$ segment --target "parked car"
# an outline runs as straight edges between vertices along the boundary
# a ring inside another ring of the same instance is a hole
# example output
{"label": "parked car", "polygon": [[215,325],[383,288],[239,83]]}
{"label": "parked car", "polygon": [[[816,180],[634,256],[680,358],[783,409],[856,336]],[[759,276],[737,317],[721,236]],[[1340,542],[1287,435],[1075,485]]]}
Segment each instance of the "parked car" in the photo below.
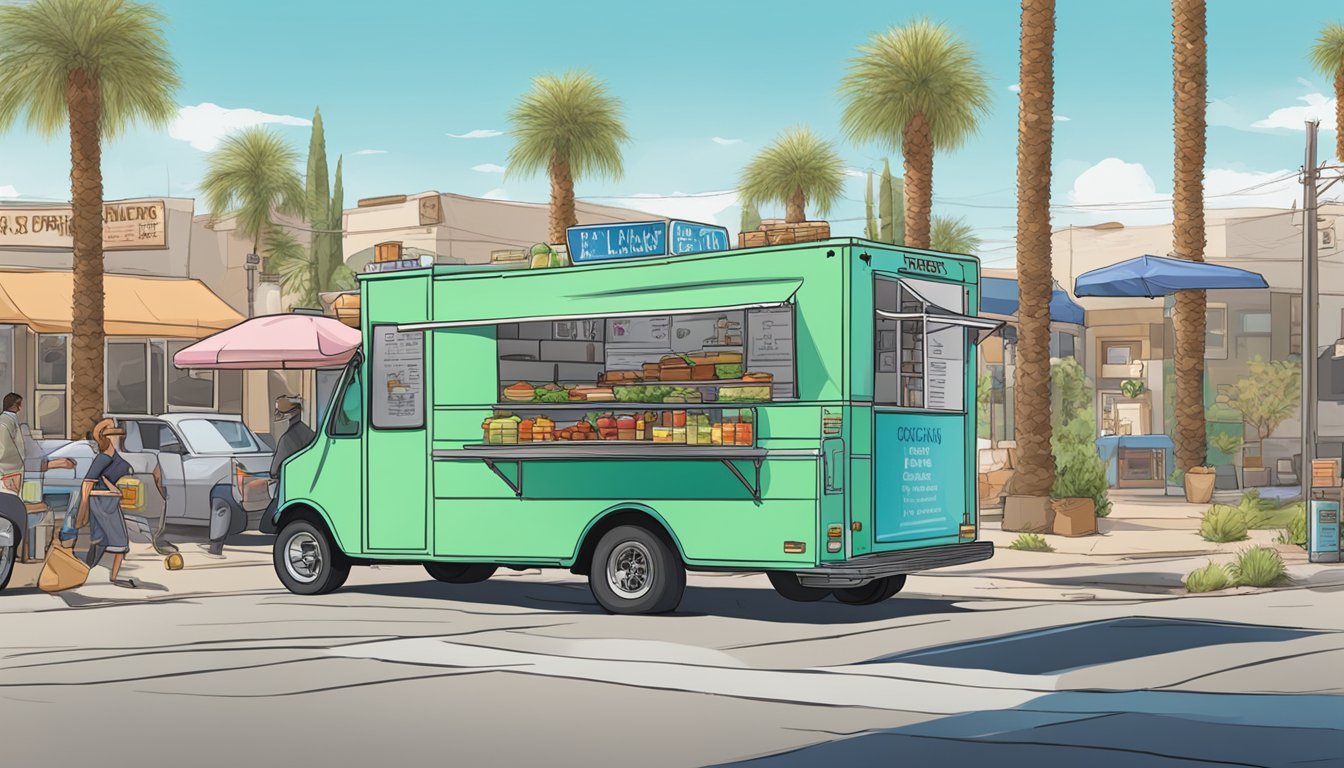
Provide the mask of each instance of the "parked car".
{"label": "parked car", "polygon": [[[111,416],[127,433],[123,441],[123,452],[137,476],[144,480],[149,498],[144,518],[155,520],[164,515],[168,524],[207,527],[213,511],[226,506],[230,516],[230,535],[246,530],[250,515],[259,517],[269,502],[266,479],[273,451],[238,416],[207,413],[182,413],[157,416]],[[90,441],[71,441],[49,453],[48,458],[71,457],[77,465],[75,470],[49,469],[43,478],[43,496],[54,509],[66,509],[75,499],[97,449]],[[149,475],[157,458],[167,498],[159,501]]]}

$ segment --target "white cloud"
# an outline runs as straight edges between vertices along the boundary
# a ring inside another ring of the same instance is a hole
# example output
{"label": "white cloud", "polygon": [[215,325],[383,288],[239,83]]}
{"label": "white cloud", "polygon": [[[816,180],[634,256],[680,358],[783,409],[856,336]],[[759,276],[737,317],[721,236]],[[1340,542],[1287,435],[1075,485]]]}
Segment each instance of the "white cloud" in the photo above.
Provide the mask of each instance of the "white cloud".
{"label": "white cloud", "polygon": [[464,134],[457,134],[447,133],[446,135],[452,138],[459,139],[474,139],[491,138],[503,135],[501,131],[490,129],[475,129]]}
{"label": "white cloud", "polygon": [[351,153],[354,155],[361,156],[372,155],[387,154],[387,150],[375,149],[362,149]]}
{"label": "white cloud", "polygon": [[739,195],[735,190],[690,195],[678,192],[667,195],[642,194],[621,198],[605,198],[595,201],[603,204],[632,209],[661,216],[709,224],[721,224],[717,217],[725,211],[739,204]]}
{"label": "white cloud", "polygon": [[16,198],[20,196],[16,188],[12,185],[0,185],[0,198]]}
{"label": "white cloud", "polygon": [[260,125],[273,124],[292,126],[311,126],[311,120],[289,115],[277,115],[246,108],[231,109],[207,102],[196,105],[179,107],[177,116],[168,127],[168,135],[175,139],[188,142],[197,150],[208,151],[215,150],[226,135],[241,129]]}
{"label": "white cloud", "polygon": [[509,200],[508,194],[504,188],[495,188],[483,194],[481,198],[492,200]]}
{"label": "white cloud", "polygon": [[1334,121],[1336,106],[1336,100],[1318,92],[1306,94],[1297,99],[1306,105],[1285,107],[1274,110],[1265,118],[1251,124],[1251,128],[1270,129],[1283,129],[1299,131],[1305,130],[1304,121],[1309,120],[1320,120],[1322,130],[1333,130],[1335,126]]}
{"label": "white cloud", "polygon": [[1014,93],[1020,93],[1021,90],[1020,83],[1015,83],[1009,86],[1008,85],[1008,90]]}
{"label": "white cloud", "polygon": [[490,163],[474,165],[471,170],[481,173],[501,174],[505,172],[506,168],[501,165]]}
{"label": "white cloud", "polygon": [[733,139],[716,136],[711,139],[714,143],[725,146],[738,144],[742,143],[743,139]]}
{"label": "white cloud", "polygon": [[[1158,192],[1155,182],[1142,164],[1125,162],[1117,158],[1107,158],[1082,172],[1076,179],[1068,195],[1069,202],[1083,218],[1095,221],[1118,221],[1133,225],[1165,223],[1172,220],[1170,192]],[[1204,189],[1206,207],[1212,208],[1253,207],[1289,208],[1297,201],[1300,191],[1295,172],[1287,170],[1264,172],[1214,168],[1206,171]]]}
{"label": "white cloud", "polygon": [[1297,83],[1305,88],[1316,90],[1317,86],[1309,80],[1305,78],[1301,77],[1297,77],[1296,80]]}
{"label": "white cloud", "polygon": [[1070,117],[1059,115],[1054,115],[1054,122],[1065,122],[1072,121]]}
{"label": "white cloud", "polygon": [[857,178],[866,178],[868,174],[864,170],[852,168],[848,168],[844,170],[844,175]]}

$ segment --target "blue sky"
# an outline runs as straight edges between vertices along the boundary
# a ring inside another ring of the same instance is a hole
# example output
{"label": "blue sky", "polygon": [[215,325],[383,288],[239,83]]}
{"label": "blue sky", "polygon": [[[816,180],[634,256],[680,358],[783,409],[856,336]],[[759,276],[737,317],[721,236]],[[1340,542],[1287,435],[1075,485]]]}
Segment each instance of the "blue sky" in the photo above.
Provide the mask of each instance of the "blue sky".
{"label": "blue sky", "polygon": [[[575,2],[441,3],[383,0],[378,3],[160,0],[182,77],[180,120],[168,129],[140,129],[104,149],[106,196],[193,195],[210,148],[227,127],[268,121],[305,152],[313,106],[322,107],[331,162],[344,153],[347,206],[360,197],[429,190],[545,201],[546,180],[503,178],[509,142],[506,113],[535,74],[585,67],[603,79],[624,103],[633,141],[625,150],[625,179],[580,181],[579,196],[736,226],[738,211],[732,191],[743,165],[782,129],[802,123],[835,140],[851,169],[878,168],[887,154],[899,173],[899,156],[876,146],[854,146],[841,136],[836,87],[855,48],[873,33],[922,15],[949,25],[972,45],[990,78],[994,111],[964,148],[935,158],[935,213],[966,217],[984,238],[982,254],[990,267],[1012,263],[1015,176],[1018,4],[1005,0],[770,2]],[[1053,199],[1056,225],[1114,220],[1139,223],[1167,220],[1172,158],[1170,4],[1162,0],[1113,3],[1064,0],[1058,11]],[[1321,114],[1323,152],[1334,145],[1330,80],[1311,71],[1305,52],[1323,21],[1344,19],[1344,11],[1325,3],[1267,4],[1254,0],[1218,0],[1209,4],[1210,84],[1208,183],[1211,204],[1291,204],[1295,179],[1276,180],[1301,166],[1303,116]],[[69,160],[65,136],[46,142],[18,127],[0,134],[0,197],[67,200]],[[856,175],[830,218],[838,234],[859,233],[865,180]]]}

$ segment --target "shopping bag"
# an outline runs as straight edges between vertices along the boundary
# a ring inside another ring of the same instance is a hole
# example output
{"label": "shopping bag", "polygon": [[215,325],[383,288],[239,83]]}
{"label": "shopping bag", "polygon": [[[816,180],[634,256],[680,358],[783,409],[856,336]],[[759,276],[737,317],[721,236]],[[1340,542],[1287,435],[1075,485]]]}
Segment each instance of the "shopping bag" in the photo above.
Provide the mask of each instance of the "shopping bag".
{"label": "shopping bag", "polygon": [[89,567],[73,555],[72,550],[54,543],[48,550],[38,581],[38,588],[45,592],[54,593],[82,586],[87,580],[89,573]]}

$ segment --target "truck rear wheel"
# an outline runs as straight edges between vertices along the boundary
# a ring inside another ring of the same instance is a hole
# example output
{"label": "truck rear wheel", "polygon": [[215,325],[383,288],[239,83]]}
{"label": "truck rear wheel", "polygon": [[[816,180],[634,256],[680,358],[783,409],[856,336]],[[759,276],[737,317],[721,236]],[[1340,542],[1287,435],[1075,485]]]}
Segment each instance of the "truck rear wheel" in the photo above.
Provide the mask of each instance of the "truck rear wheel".
{"label": "truck rear wheel", "polygon": [[772,586],[778,594],[788,600],[796,602],[812,602],[820,600],[832,594],[832,590],[821,588],[803,586],[795,573],[779,571],[768,571],[767,575]]}
{"label": "truck rear wheel", "polygon": [[497,571],[497,566],[485,564],[463,563],[424,562],[424,567],[428,574],[438,581],[447,583],[460,584],[478,583],[488,579]]}
{"label": "truck rear wheel", "polygon": [[643,527],[627,525],[617,527],[603,535],[596,547],[589,575],[590,588],[599,604],[611,614],[649,614],[670,612],[677,608],[683,596],[686,582],[686,571],[677,552],[659,536]]}
{"label": "truck rear wheel", "polygon": [[281,531],[273,547],[273,561],[276,572],[283,585],[292,593],[303,595],[319,595],[333,592],[342,586],[349,574],[350,567],[344,556],[335,546],[329,535],[321,528],[306,520],[295,520],[286,525]]}
{"label": "truck rear wheel", "polygon": [[852,605],[869,605],[882,602],[892,597],[902,589],[907,578],[903,574],[876,579],[858,587],[837,589],[833,591],[840,602]]}

